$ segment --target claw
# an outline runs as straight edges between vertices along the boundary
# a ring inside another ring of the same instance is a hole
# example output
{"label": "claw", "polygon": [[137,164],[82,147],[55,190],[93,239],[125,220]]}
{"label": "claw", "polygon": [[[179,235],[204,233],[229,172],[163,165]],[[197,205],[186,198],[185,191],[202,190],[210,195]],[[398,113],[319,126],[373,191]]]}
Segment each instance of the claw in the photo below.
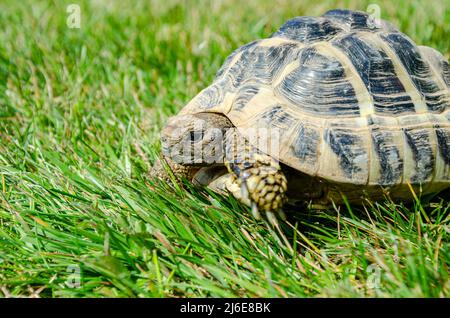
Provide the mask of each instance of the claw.
{"label": "claw", "polygon": [[267,214],[266,215],[269,222],[275,227],[279,227],[278,221],[274,213],[269,211],[265,213]]}
{"label": "claw", "polygon": [[286,221],[286,215],[283,210],[280,209],[278,212],[278,213],[280,217],[283,221]]}
{"label": "claw", "polygon": [[257,205],[256,203],[252,201],[251,206],[252,215],[254,216],[256,220],[260,220],[261,219],[261,215],[258,210]]}
{"label": "claw", "polygon": [[261,219],[261,215],[259,211],[256,203],[250,199],[249,193],[246,181],[244,179],[241,186],[241,198],[244,198],[249,200],[251,205],[251,210],[252,214],[256,220],[260,220]]}
{"label": "claw", "polygon": [[246,181],[242,182],[241,189],[241,198],[249,198],[249,193],[247,185]]}

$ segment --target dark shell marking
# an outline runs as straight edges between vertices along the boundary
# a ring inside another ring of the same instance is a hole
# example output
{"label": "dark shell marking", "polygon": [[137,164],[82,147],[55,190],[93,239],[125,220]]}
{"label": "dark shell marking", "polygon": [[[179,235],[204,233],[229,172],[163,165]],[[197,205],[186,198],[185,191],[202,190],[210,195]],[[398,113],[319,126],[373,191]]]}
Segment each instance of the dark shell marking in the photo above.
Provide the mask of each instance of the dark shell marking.
{"label": "dark shell marking", "polygon": [[213,84],[202,91],[198,96],[198,104],[197,102],[198,107],[202,110],[207,110],[217,106],[223,102],[224,98],[224,92],[223,87],[225,86],[222,82],[218,82],[214,84]]}
{"label": "dark shell marking", "polygon": [[348,178],[357,181],[358,179],[360,184],[365,184],[368,178],[367,174],[368,168],[368,156],[366,148],[362,139],[351,130],[345,129],[326,129],[324,136],[325,140],[335,154],[338,158],[341,167],[345,174]]}
{"label": "dark shell marking", "polygon": [[352,85],[346,78],[344,67],[337,59],[324,56],[319,53],[313,48],[306,48],[299,57],[300,66],[287,75],[276,89],[279,94],[287,100],[298,107],[302,112],[319,116],[326,116],[355,117],[359,117],[359,105]]}
{"label": "dark shell marking", "polygon": [[412,151],[415,164],[415,174],[411,178],[411,183],[416,184],[422,183],[428,180],[431,176],[433,171],[434,163],[435,158],[430,143],[430,137],[427,129],[405,129],[404,131],[406,139],[408,145]]}
{"label": "dark shell marking", "polygon": [[318,148],[320,140],[320,133],[316,130],[309,127],[301,123],[299,124],[298,130],[298,134],[292,146],[294,155],[302,162],[307,162],[310,166],[314,166],[318,156]]}
{"label": "dark shell marking", "polygon": [[239,111],[243,109],[242,108],[246,106],[249,101],[259,92],[259,86],[253,83],[242,86],[240,89],[234,101],[234,109]]}
{"label": "dark shell marking", "polygon": [[449,87],[450,89],[450,67],[448,62],[443,60],[442,59],[440,66],[441,64],[442,72],[442,77],[444,80],[448,88]]}
{"label": "dark shell marking", "polygon": [[358,12],[347,10],[343,10],[337,9],[339,10],[332,10],[324,14],[324,17],[328,18],[337,22],[343,25],[347,25],[351,30],[363,30],[367,31],[372,30],[377,26],[375,24],[371,24],[367,14],[362,12]]}
{"label": "dark shell marking", "polygon": [[378,183],[383,186],[389,186],[397,184],[400,182],[403,175],[403,159],[400,155],[398,147],[395,143],[393,137],[392,132],[386,132],[377,127],[371,129],[371,137],[379,162],[381,175]]}
{"label": "dark shell marking", "polygon": [[373,98],[376,113],[388,113],[395,114],[411,112],[415,112],[415,108],[409,95],[405,90],[404,86],[398,78],[392,62],[383,50],[361,39],[354,33],[332,42],[337,47],[343,50],[350,60],[357,71],[359,76],[363,81],[367,89]]}
{"label": "dark shell marking", "polygon": [[[277,46],[271,46],[267,47],[261,46],[251,46],[246,50],[239,52],[241,55],[235,63],[229,66],[229,71],[222,70],[218,74],[218,78],[225,77],[229,79],[232,87],[223,87],[229,91],[233,91],[238,88],[244,83],[250,81],[254,83],[270,84],[279,71],[288,63],[296,59],[299,51],[297,45],[292,43],[287,43]],[[233,60],[235,56],[227,63]]]}
{"label": "dark shell marking", "polygon": [[429,110],[435,112],[442,112],[448,105],[445,94],[441,91],[430,70],[429,63],[422,58],[418,48],[405,35],[398,33],[392,33],[390,34],[382,34],[381,38],[385,40],[389,45],[393,49],[407,71],[416,88],[424,97]]}
{"label": "dark shell marking", "polygon": [[223,64],[216,74],[216,78],[217,78],[223,75],[228,69],[230,67],[233,60],[238,54],[256,45],[260,41],[253,41],[236,49],[233,53],[228,56]]}
{"label": "dark shell marking", "polygon": [[422,53],[422,55],[427,55],[430,59],[430,63],[434,64],[435,68],[435,70],[439,73],[447,88],[450,88],[450,71],[449,64],[448,62],[440,52],[432,48],[424,46],[418,46],[419,49]]}
{"label": "dark shell marking", "polygon": [[332,38],[343,31],[341,27],[331,22],[330,20],[318,17],[298,17],[287,21],[277,32],[276,32],[270,37],[280,37],[306,43],[311,43],[317,41],[324,41]]}
{"label": "dark shell marking", "polygon": [[270,109],[262,113],[260,117],[265,125],[263,127],[273,126],[271,127],[282,128],[290,127],[296,124],[297,120],[284,110],[286,109],[280,105],[273,105]]}
{"label": "dark shell marking", "polygon": [[437,138],[440,155],[441,155],[444,162],[448,165],[450,165],[450,130],[448,127],[447,129],[441,128],[436,128],[435,130]]}
{"label": "dark shell marking", "polygon": [[[272,46],[266,47],[256,45],[261,41],[255,41],[235,51],[226,59],[225,63],[216,75],[216,81],[212,85],[201,92],[198,97],[199,98],[198,107],[204,110],[206,110],[216,107],[222,103],[227,92],[236,94],[233,106],[238,112],[243,109],[251,98],[257,94],[261,85],[271,85],[272,81],[285,66],[296,59],[299,52],[297,45],[292,43],[288,43],[277,46]],[[236,58],[237,60],[233,63]]]}

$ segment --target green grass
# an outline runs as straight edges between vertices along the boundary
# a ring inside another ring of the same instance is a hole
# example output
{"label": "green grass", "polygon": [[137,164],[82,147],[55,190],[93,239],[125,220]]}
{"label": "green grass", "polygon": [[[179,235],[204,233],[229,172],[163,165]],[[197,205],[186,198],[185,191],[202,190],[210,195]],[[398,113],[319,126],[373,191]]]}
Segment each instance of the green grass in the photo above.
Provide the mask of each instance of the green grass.
{"label": "green grass", "polygon": [[[407,207],[393,202],[367,202],[365,208],[346,207],[321,213],[299,208],[281,227],[282,233],[252,218],[247,209],[232,198],[220,197],[206,190],[156,183],[147,176],[158,149],[158,131],[169,115],[174,114],[201,89],[210,83],[221,64],[232,50],[255,39],[268,36],[287,19],[299,15],[319,15],[331,8],[342,7],[365,10],[370,1],[329,1],[318,4],[314,1],[251,1],[244,5],[242,1],[24,1],[0,2],[0,296],[81,297],[178,297],[182,296],[247,297],[309,297],[314,296],[367,297],[448,297],[450,289],[449,271],[450,259],[450,205],[443,195],[418,200]],[[384,1],[373,1],[381,7],[381,17],[393,22],[418,43],[434,47],[450,57],[450,1],[404,1],[400,4]],[[66,4],[80,3],[82,17],[80,30],[66,27]],[[73,288],[74,274],[79,269],[81,277],[79,288]]]}

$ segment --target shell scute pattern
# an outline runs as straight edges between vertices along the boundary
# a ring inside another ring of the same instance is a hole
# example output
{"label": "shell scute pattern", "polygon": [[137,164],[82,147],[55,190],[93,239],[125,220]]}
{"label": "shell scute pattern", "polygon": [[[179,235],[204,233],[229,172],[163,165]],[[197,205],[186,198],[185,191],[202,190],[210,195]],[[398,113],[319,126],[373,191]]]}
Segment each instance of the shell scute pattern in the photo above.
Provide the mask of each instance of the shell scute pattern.
{"label": "shell scute pattern", "polygon": [[399,33],[389,33],[387,34],[382,34],[381,38],[386,41],[395,53],[402,63],[418,91],[422,94],[424,98],[429,110],[435,112],[442,112],[448,105],[448,92],[443,91],[439,86],[431,72],[429,63],[422,57],[418,48],[411,40],[404,35]]}
{"label": "shell scute pattern", "polygon": [[433,48],[425,46],[417,46],[423,56],[428,57],[430,64],[439,75],[442,79],[447,87],[450,88],[450,69],[448,61],[444,57],[440,52]]}
{"label": "shell scute pattern", "polygon": [[218,78],[222,76],[229,68],[232,64],[233,60],[235,59],[238,54],[258,44],[260,40],[256,40],[249,43],[240,47],[231,53],[226,59],[216,74],[216,78]]}
{"label": "shell scute pattern", "polygon": [[450,183],[450,75],[449,64],[441,54],[432,48],[417,46],[407,37],[390,24],[384,21],[373,24],[366,13],[346,10],[333,10],[320,17],[300,17],[289,20],[269,38],[252,42],[233,52],[218,72],[215,82],[185,107],[184,112],[210,111],[224,113],[238,128],[263,127],[281,129],[280,161],[300,171],[332,181],[353,184],[390,186],[436,182]]}
{"label": "shell scute pattern", "polygon": [[334,10],[330,10],[322,16],[334,21],[348,31],[365,31],[376,32],[380,30],[385,30],[391,32],[398,32],[397,28],[390,23],[386,21],[382,20],[377,20],[373,19],[366,14],[368,13],[342,9],[338,9]]}
{"label": "shell scute pattern", "polygon": [[314,171],[317,161],[320,141],[321,135],[319,130],[301,123],[299,123],[297,130],[297,134],[292,144],[292,153],[296,159],[310,167]]}
{"label": "shell scute pattern", "polygon": [[383,186],[391,186],[400,183],[403,173],[403,159],[401,156],[399,148],[396,144],[393,132],[384,130],[379,127],[373,127],[371,130],[371,136],[376,154],[379,160],[381,169],[380,171],[380,175],[376,182]]}
{"label": "shell scute pattern", "polygon": [[277,32],[276,32],[270,37],[281,37],[305,43],[311,43],[311,42],[328,40],[332,38],[343,31],[342,28],[328,19],[317,17],[297,17],[287,21]]}
{"label": "shell scute pattern", "polygon": [[443,59],[438,62],[439,63],[437,67],[439,70],[439,68],[442,69],[442,77],[444,80],[448,88],[450,88],[450,67],[448,62],[444,60],[442,54],[441,57]]}
{"label": "shell scute pattern", "polygon": [[[297,119],[287,112],[283,106],[278,104],[272,106],[261,114],[260,119],[264,122],[266,126],[269,126],[278,128],[283,129],[287,127],[290,127],[296,123]],[[264,123],[260,123],[260,125],[262,124]]]}
{"label": "shell scute pattern", "polygon": [[365,85],[366,88],[373,98],[375,111],[381,113],[386,112],[396,114],[408,112],[414,112],[415,108],[410,97],[395,72],[394,66],[392,62],[384,51],[367,41],[364,41],[356,32],[332,42],[334,45],[343,50],[354,66]]}
{"label": "shell scute pattern", "polygon": [[336,128],[332,129],[326,129],[324,135],[325,141],[337,157],[341,168],[344,174],[345,178],[352,180],[356,184],[366,184],[368,180],[368,164],[369,160],[367,148],[367,144],[361,135],[355,134],[351,129],[343,129]]}
{"label": "shell scute pattern", "polygon": [[223,102],[224,98],[224,92],[223,88],[226,84],[218,82],[212,85],[203,90],[201,94],[197,96],[196,101],[196,105],[202,110],[208,110],[218,106]]}
{"label": "shell scute pattern", "polygon": [[419,184],[429,180],[432,176],[435,158],[434,153],[430,139],[431,129],[404,129],[405,139],[409,149],[412,151],[413,158],[415,165],[414,173],[410,177],[409,181],[413,184]]}
{"label": "shell scute pattern", "polygon": [[[234,51],[226,60],[223,65],[216,74],[216,79],[213,84],[201,91],[193,100],[188,107],[194,110],[198,108],[204,111],[216,111],[221,109],[226,93],[235,93],[248,78],[255,78],[253,73],[248,72],[247,65],[251,64],[251,62],[255,55],[253,51],[259,41],[254,41]],[[241,92],[245,92],[244,88]]]}
{"label": "shell scute pattern", "polygon": [[446,183],[450,182],[450,159],[449,161],[450,155],[450,129],[437,129],[436,132],[438,143],[438,152],[437,163],[442,162],[438,166],[435,173],[434,182],[438,183]]}
{"label": "shell scute pattern", "polygon": [[313,48],[306,48],[299,57],[299,66],[285,77],[275,90],[284,98],[307,114],[313,114],[321,116],[340,116],[344,117],[359,116],[359,108],[357,99],[353,87],[346,78],[343,65],[335,58],[325,56],[319,53]]}
{"label": "shell scute pattern", "polygon": [[249,57],[248,61],[242,63],[242,67],[246,70],[247,76],[246,80],[255,81],[267,85],[271,85],[273,79],[277,77],[280,71],[289,63],[297,59],[299,52],[297,44],[293,43],[286,43],[275,46],[262,46],[255,48],[254,55]]}
{"label": "shell scute pattern", "polygon": [[[450,129],[448,128],[441,128],[437,127],[435,130],[437,138],[440,156],[441,156],[446,165],[450,165]],[[449,177],[450,179],[450,174]]]}
{"label": "shell scute pattern", "polygon": [[341,24],[346,25],[349,29],[356,30],[371,30],[375,27],[372,25],[368,22],[367,15],[361,12],[355,12],[347,10],[333,10],[323,15]]}
{"label": "shell scute pattern", "polygon": [[[232,54],[233,58],[227,59],[226,66],[223,70],[219,71],[216,77],[219,81],[224,77],[230,80],[232,87],[224,87],[224,89],[229,89],[232,91],[244,83],[248,82],[252,82],[270,85],[273,79],[277,74],[288,62],[296,59],[298,52],[296,43],[286,43],[275,46],[263,46],[255,45],[263,41],[255,41],[253,45],[249,46],[246,50],[242,50]],[[237,55],[238,57],[237,61],[233,64],[231,64]]]}
{"label": "shell scute pattern", "polygon": [[247,103],[251,98],[257,94],[261,85],[270,86],[273,80],[283,68],[287,64],[297,58],[298,50],[297,44],[293,43],[286,43],[275,46],[257,46],[262,41],[255,41],[232,53],[226,60],[223,66],[217,73],[215,82],[198,94],[194,101],[190,106],[194,111],[198,108],[207,111],[223,111],[222,104],[227,93],[234,94],[233,107],[234,111],[240,111]]}
{"label": "shell scute pattern", "polygon": [[258,94],[259,90],[259,87],[253,83],[251,83],[240,87],[233,104],[234,111],[238,111],[242,110],[254,96]]}

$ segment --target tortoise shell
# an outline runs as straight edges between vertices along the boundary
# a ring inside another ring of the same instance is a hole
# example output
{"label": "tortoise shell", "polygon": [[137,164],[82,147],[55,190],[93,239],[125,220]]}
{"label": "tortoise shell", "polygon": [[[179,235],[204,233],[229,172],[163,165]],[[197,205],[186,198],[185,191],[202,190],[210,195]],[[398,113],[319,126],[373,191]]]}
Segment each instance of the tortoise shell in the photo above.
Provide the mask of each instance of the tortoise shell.
{"label": "tortoise shell", "polygon": [[320,17],[299,17],[289,20],[269,38],[255,41],[241,47],[232,53],[218,72],[212,85],[202,91],[182,109],[181,113],[217,112],[226,115],[245,137],[249,127],[279,128],[281,132],[280,161],[298,171],[336,183],[359,185],[403,186],[408,183],[422,185],[430,190],[438,190],[450,186],[450,77],[449,64],[439,52],[429,47],[417,46],[412,40],[385,21],[372,21],[366,13],[347,10],[332,10]]}

